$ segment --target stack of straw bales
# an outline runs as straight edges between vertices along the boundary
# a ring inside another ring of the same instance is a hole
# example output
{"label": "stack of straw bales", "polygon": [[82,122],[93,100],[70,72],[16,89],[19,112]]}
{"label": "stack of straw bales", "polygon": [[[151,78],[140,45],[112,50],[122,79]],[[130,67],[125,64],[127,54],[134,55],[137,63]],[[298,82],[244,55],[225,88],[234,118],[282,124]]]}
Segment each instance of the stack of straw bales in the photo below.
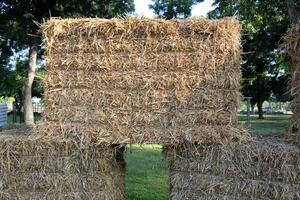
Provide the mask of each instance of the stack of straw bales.
{"label": "stack of straw bales", "polygon": [[257,200],[270,199],[275,200],[291,200],[300,199],[300,148],[280,141],[270,141],[262,140],[251,143],[245,144],[207,145],[201,145],[183,144],[176,146],[165,146],[164,151],[169,159],[170,177],[170,198],[173,200],[197,200],[201,199],[210,200],[222,199]]}
{"label": "stack of straw bales", "polygon": [[124,172],[123,147],[113,147],[91,144],[85,147],[78,147],[76,142],[69,140],[59,141],[39,138],[35,138],[18,130],[13,129],[0,132],[0,200],[7,200],[19,199],[26,200],[54,199],[63,200],[69,199],[76,200],[82,199],[95,200],[103,199],[120,200],[124,199]]}
{"label": "stack of straw bales", "polygon": [[54,18],[42,25],[43,33],[45,38],[47,75],[44,82],[46,107],[45,115],[45,121],[41,123],[35,132],[40,135],[51,136],[62,138],[74,138],[82,143],[94,142],[115,144],[122,143],[179,143],[184,141],[197,142],[211,142],[218,143],[234,139],[239,140],[247,135],[237,127],[237,108],[239,99],[240,61],[239,24],[236,20],[229,18],[218,20],[198,19],[176,20],[168,20],[128,17],[123,19],[69,19],[65,20]]}
{"label": "stack of straw bales", "polygon": [[293,97],[294,97],[292,106],[293,112],[293,122],[291,127],[291,131],[292,133],[298,141],[300,144],[300,77],[300,25],[300,20],[299,22],[289,29],[285,37],[284,38],[284,46],[290,56],[291,56],[292,60],[292,73],[293,71],[291,85],[292,83],[292,93]]}

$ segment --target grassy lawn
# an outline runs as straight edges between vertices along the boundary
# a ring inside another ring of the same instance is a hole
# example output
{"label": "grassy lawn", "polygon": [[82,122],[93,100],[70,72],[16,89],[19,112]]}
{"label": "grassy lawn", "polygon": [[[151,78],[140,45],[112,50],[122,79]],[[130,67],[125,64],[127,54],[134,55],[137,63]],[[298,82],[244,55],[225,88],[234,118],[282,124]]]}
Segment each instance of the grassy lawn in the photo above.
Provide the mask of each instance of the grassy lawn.
{"label": "grassy lawn", "polygon": [[140,146],[136,145],[128,145],[126,156],[127,167],[126,178],[126,186],[127,198],[130,200],[163,200],[168,199],[168,180],[167,163],[165,157],[161,153],[161,145],[144,145]]}
{"label": "grassy lawn", "polygon": [[[259,118],[255,115],[251,115],[250,122],[251,120],[251,124],[249,128],[252,132],[266,133],[277,134],[285,132],[288,128],[290,123],[291,115],[266,115],[265,114],[264,119],[257,119]],[[245,123],[247,116],[243,115],[239,115],[239,120],[241,123]]]}
{"label": "grassy lawn", "polygon": [[[8,124],[12,124],[13,122],[13,115],[11,114],[10,113],[7,117],[7,122]],[[34,116],[34,120],[37,121],[41,119],[42,118],[41,114],[35,113]],[[21,120],[19,115],[17,115],[16,119],[17,123],[20,123]]]}

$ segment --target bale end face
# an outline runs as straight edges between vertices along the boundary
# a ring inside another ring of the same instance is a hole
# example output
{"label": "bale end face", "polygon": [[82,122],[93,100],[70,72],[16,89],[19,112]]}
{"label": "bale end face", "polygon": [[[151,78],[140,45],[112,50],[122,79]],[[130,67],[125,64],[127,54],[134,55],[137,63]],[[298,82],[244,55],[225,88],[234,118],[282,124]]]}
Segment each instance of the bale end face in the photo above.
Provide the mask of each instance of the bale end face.
{"label": "bale end face", "polygon": [[0,199],[8,200],[17,199],[28,199],[33,200],[44,199],[84,199],[88,200],[93,199],[97,200],[101,199],[105,200],[109,199],[124,200],[124,186],[125,166],[123,156],[124,147],[116,146],[108,146],[91,144],[86,146],[79,146],[73,141],[46,140],[39,138],[35,138],[28,134],[20,133],[22,131],[14,129],[0,132]]}
{"label": "bale end face", "polygon": [[172,200],[176,200],[217,199],[243,199],[247,200],[258,199],[268,199],[289,200],[298,199],[300,194],[300,151],[299,147],[280,141],[257,141],[252,143],[242,144],[218,145],[194,145],[188,144],[176,146],[164,146],[164,153],[168,156],[170,172],[170,196]]}
{"label": "bale end face", "polygon": [[99,143],[158,143],[162,144],[185,141],[198,142],[215,140],[221,143],[230,138],[240,137],[242,131],[237,131],[237,109],[240,95],[238,91],[241,74],[239,69],[240,59],[240,23],[232,18],[217,20],[199,19],[169,20],[128,17],[121,19],[52,19],[45,23],[42,27],[46,52],[46,66],[48,73],[45,79],[45,99],[47,107],[44,114],[46,123],[36,133],[40,135],[55,135],[64,138],[76,138],[83,142],[95,141]]}

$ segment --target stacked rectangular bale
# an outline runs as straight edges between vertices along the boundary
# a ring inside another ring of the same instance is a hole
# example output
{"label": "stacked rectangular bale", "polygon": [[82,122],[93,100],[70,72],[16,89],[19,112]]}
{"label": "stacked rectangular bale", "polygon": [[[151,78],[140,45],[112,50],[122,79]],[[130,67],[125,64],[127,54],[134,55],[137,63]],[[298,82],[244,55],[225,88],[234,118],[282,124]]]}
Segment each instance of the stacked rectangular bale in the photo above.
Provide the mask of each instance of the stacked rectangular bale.
{"label": "stacked rectangular bale", "polygon": [[35,129],[35,134],[46,138],[69,139],[83,145],[92,144],[158,143],[175,145],[168,149],[176,149],[176,145],[188,142],[195,144],[212,143],[212,144],[247,140],[248,136],[246,132],[238,128],[237,117],[237,109],[239,100],[240,62],[240,45],[239,36],[240,26],[237,20],[230,18],[219,20],[196,19],[178,20],[168,20],[127,17],[123,19],[113,19],[109,20],[101,19],[52,19],[42,26],[45,39],[46,55],[46,68],[48,72],[44,82],[46,107],[43,121]]}
{"label": "stacked rectangular bale", "polygon": [[[236,116],[237,112],[238,101],[233,101],[231,98],[227,105],[232,106],[228,109],[231,114],[220,118],[214,118],[214,124],[218,124],[221,129],[223,128],[222,137],[212,139],[208,137],[198,140],[194,138],[189,140],[185,138],[178,143],[174,144],[168,144],[164,146],[164,152],[169,160],[170,176],[170,196],[171,200],[198,199],[280,199],[295,199],[300,198],[300,183],[299,185],[300,172],[299,163],[300,151],[298,147],[281,141],[273,141],[267,142],[258,140],[250,142],[246,134],[242,137],[232,137],[235,133],[226,128],[224,121],[229,120],[231,127],[236,127],[237,122],[237,118],[232,116]],[[239,33],[239,26],[238,22],[232,20],[230,25],[223,26],[226,33],[226,40],[222,40],[224,36],[213,32],[219,40],[218,42],[213,42],[210,47],[215,50],[215,57],[220,50],[216,50],[220,45],[232,48],[227,51],[226,65],[222,66],[216,65],[215,69],[222,69],[225,75],[228,69],[234,69],[231,74],[235,79],[234,91],[238,91],[240,78],[239,73],[240,54]],[[210,69],[210,64],[216,64],[209,61],[207,65],[199,64],[206,69]],[[211,134],[219,135],[215,130],[210,130]],[[208,106],[201,102],[196,106]],[[231,76],[227,74],[227,80],[231,80]],[[225,105],[218,101],[220,107]],[[212,35],[209,39],[214,41]],[[238,100],[238,94],[234,97]],[[198,135],[202,135],[200,129]],[[209,136],[208,132],[203,134]],[[217,25],[222,27],[222,23]],[[227,87],[223,85],[223,90]],[[212,86],[208,84],[207,88]]]}
{"label": "stacked rectangular bale", "polygon": [[17,199],[24,200],[38,200],[42,199],[53,200],[53,199],[62,200],[70,199],[75,200],[97,200],[101,199],[106,200],[111,199],[116,200],[120,200],[124,199],[124,179],[125,169],[123,157],[123,147],[110,147],[103,145],[90,144],[89,146],[79,147],[77,143],[72,140],[59,141],[33,137],[33,136],[19,129],[13,129],[0,132],[0,200],[13,200]]}
{"label": "stacked rectangular bale", "polygon": [[263,200],[267,199],[278,200],[294,200],[300,198],[300,151],[299,147],[277,140],[271,140],[268,138],[245,144],[229,143],[225,145],[203,145],[183,144],[176,146],[165,146],[164,151],[169,159],[170,177],[170,199],[175,200],[215,200],[219,199],[230,200],[234,199],[245,200]]}
{"label": "stacked rectangular bale", "polygon": [[284,43],[283,45],[291,57],[292,61],[292,74],[291,89],[293,97],[294,98],[292,103],[293,117],[293,122],[291,126],[291,133],[292,138],[295,138],[300,144],[300,77],[300,24],[300,20],[299,22],[289,29],[285,37],[284,38]]}
{"label": "stacked rectangular bale", "polygon": [[237,116],[236,112],[240,95],[239,91],[240,70],[239,72],[240,52],[239,34],[240,26],[236,20],[229,18],[218,20],[198,19],[176,20],[148,19],[144,18],[127,17],[123,19],[68,19],[64,20],[53,18],[42,26],[45,39],[44,45],[47,53],[46,62],[47,75],[44,82],[46,109],[44,115],[45,121],[38,125],[35,132],[40,135],[62,138],[75,138],[82,143],[90,142],[115,144],[124,143],[178,143],[183,141],[198,142],[205,141],[220,142],[225,140],[240,139],[246,137],[245,133],[237,127]]}

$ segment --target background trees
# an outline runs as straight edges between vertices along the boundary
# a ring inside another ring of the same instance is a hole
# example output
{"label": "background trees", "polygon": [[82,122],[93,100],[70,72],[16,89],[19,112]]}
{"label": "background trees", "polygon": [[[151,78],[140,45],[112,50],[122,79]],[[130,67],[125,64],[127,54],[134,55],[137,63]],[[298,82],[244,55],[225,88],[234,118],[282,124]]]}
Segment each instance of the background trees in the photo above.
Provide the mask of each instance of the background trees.
{"label": "background trees", "polygon": [[[279,46],[281,38],[288,28],[289,20],[286,7],[285,2],[281,0],[260,0],[256,1],[252,0],[215,0],[214,4],[216,8],[208,14],[210,18],[218,18],[235,15],[241,20],[243,24],[242,28],[243,60],[241,67],[243,78],[242,87],[242,91],[245,96],[253,96],[252,104],[257,106],[259,114],[259,118],[263,118],[262,106],[264,101],[268,100],[272,94],[276,97],[278,101],[285,101],[290,100],[288,79],[289,75],[289,65],[282,55]],[[283,94],[285,98],[281,98]]]}
{"label": "background trees", "polygon": [[[25,50],[29,52],[27,54],[28,60],[26,64],[23,63],[21,68],[27,68],[26,74],[26,80],[22,80],[21,94],[24,111],[24,117],[26,125],[31,125],[34,123],[32,107],[32,87],[34,80],[37,60],[42,53],[41,46],[41,38],[39,34],[38,27],[33,21],[40,23],[51,16],[70,17],[96,17],[108,18],[116,16],[121,16],[134,10],[133,0],[93,0],[89,1],[71,0],[70,1],[64,0],[2,0],[0,4],[0,72],[5,76],[1,76],[1,82],[0,87],[1,95],[10,94],[9,90],[11,89],[10,84],[18,85],[14,74],[20,72],[16,67],[10,67],[9,63],[10,59],[10,56],[15,55]],[[16,91],[20,88],[16,86]]]}
{"label": "background trees", "polygon": [[193,5],[197,3],[203,2],[205,0],[152,0],[153,4],[149,5],[149,7],[153,10],[155,14],[159,16],[167,19],[178,18],[185,18],[190,16],[191,14],[191,10]]}
{"label": "background trees", "polygon": [[297,22],[300,18],[300,0],[285,0],[287,6],[288,12],[290,19],[291,24],[293,24],[297,23]]}

